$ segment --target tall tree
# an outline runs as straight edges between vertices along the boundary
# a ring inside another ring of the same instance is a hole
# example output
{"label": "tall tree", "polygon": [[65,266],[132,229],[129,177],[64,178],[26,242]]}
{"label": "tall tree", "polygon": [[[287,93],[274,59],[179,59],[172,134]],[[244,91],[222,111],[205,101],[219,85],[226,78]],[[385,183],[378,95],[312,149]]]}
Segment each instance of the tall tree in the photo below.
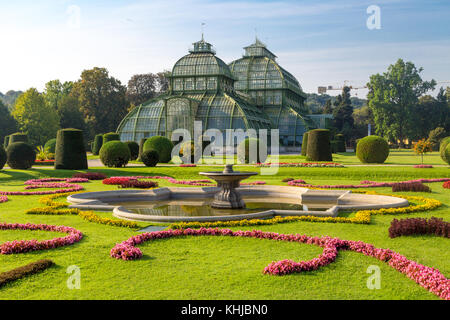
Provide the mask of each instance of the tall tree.
{"label": "tall tree", "polygon": [[342,91],[341,95],[338,96],[335,103],[335,107],[333,111],[333,125],[339,133],[344,134],[346,140],[352,139],[353,135],[354,125],[353,112],[353,108],[351,103],[350,92],[351,89],[349,87],[345,86]]}
{"label": "tall tree", "polygon": [[71,94],[78,99],[80,110],[83,114],[85,120],[86,126],[90,131],[88,136],[91,138],[97,133],[111,132],[116,130],[120,122],[127,113],[126,91],[126,87],[121,84],[120,81],[109,75],[107,69],[96,67],[90,70],[84,70],[81,75],[81,79],[74,84]]}
{"label": "tall tree", "polygon": [[424,69],[418,68],[411,62],[405,62],[400,58],[394,65],[390,65],[387,71],[381,75],[379,74],[372,75],[368,84],[369,91],[368,95],[369,105],[372,111],[376,128],[376,133],[389,139],[395,142],[399,141],[401,148],[404,144],[404,140],[409,137],[414,130],[413,120],[415,116],[414,110],[420,96],[433,89],[436,84],[435,80],[427,81],[423,81],[420,74]]}
{"label": "tall tree", "polygon": [[55,110],[48,106],[42,94],[40,94],[36,89],[31,88],[17,98],[12,114],[17,121],[19,130],[27,134],[30,144],[37,146],[45,144],[49,139],[54,138],[59,127],[59,118]]}
{"label": "tall tree", "polygon": [[156,74],[151,73],[143,74],[139,74],[132,76],[128,83],[126,96],[131,105],[131,109],[132,108],[141,104],[167,91],[169,83],[168,80],[168,72],[164,71]]}
{"label": "tall tree", "polygon": [[10,112],[5,104],[0,100],[0,141],[4,141],[3,140],[4,137],[13,133],[16,132],[17,125],[15,119],[11,116]]}
{"label": "tall tree", "polygon": [[325,103],[324,108],[323,106],[322,114],[332,114],[333,112],[332,100],[330,99],[328,99]]}

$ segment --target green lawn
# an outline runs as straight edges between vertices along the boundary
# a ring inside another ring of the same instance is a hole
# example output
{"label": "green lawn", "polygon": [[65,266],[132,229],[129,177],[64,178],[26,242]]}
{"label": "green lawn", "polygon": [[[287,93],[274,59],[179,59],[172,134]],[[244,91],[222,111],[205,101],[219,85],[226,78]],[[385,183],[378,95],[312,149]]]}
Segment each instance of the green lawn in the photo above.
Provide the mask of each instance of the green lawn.
{"label": "green lawn", "polygon": [[[114,245],[127,239],[138,232],[129,229],[89,223],[77,216],[37,216],[25,214],[26,209],[38,206],[39,196],[10,196],[10,201],[0,205],[0,222],[41,223],[70,226],[82,231],[85,235],[82,241],[74,245],[56,249],[22,254],[0,255],[0,273],[39,259],[51,259],[57,264],[45,272],[25,278],[0,288],[0,299],[284,299],[440,299],[411,280],[380,261],[354,252],[340,252],[335,262],[316,271],[280,277],[263,275],[262,271],[266,265],[275,260],[292,259],[297,261],[310,259],[319,255],[322,249],[311,245],[242,238],[216,237],[188,237],[148,242],[139,246],[145,255],[142,259],[134,261],[119,261],[109,257],[109,252]],[[370,225],[319,223],[299,222],[257,227],[261,230],[285,233],[298,233],[313,236],[328,235],[350,240],[361,240],[382,248],[390,248],[419,263],[439,269],[446,277],[450,276],[450,255],[448,239],[430,236],[401,237],[390,240],[387,230],[394,216],[374,216]],[[415,169],[409,166],[399,167],[373,167],[319,168],[280,168],[276,176],[258,176],[249,180],[264,180],[271,184],[285,184],[280,181],[287,177],[300,178],[315,184],[358,183],[362,180],[395,181],[419,178],[450,177],[449,167],[438,167],[431,169]],[[133,167],[121,169],[94,168],[90,171],[103,172],[109,175],[166,175],[181,179],[199,179],[198,171],[217,170],[217,167],[182,168],[170,166],[159,166],[155,168]],[[23,190],[23,182],[28,179],[41,177],[70,177],[74,171],[55,170],[48,168],[39,168],[26,171],[6,170],[0,171],[0,190]],[[409,217],[442,217],[448,221],[450,201],[450,190],[443,189],[442,183],[431,183],[432,194],[420,194],[443,201],[444,206],[431,212],[407,215]],[[60,235],[55,233],[22,231],[0,231],[0,242],[18,239],[49,239]],[[369,275],[365,272],[371,264],[381,267],[381,290],[367,290],[366,282]],[[66,285],[67,278],[66,267],[76,265],[81,268],[81,290],[69,290]],[[115,186],[105,186],[98,182],[92,182],[84,185],[88,191],[105,190],[116,190]],[[392,160],[412,165],[415,160],[408,158],[401,152],[391,154]],[[337,155],[335,161],[345,163],[338,157],[346,158],[351,164],[356,158],[352,155]],[[237,170],[259,171],[259,168],[236,167]],[[434,164],[438,164],[434,154],[425,156]],[[378,192],[390,192],[390,188],[377,188]],[[173,185],[164,180],[159,180],[161,186]],[[111,213],[97,213],[104,216],[111,216]],[[233,230],[254,229],[240,227]],[[140,223],[143,228],[148,224]]]}

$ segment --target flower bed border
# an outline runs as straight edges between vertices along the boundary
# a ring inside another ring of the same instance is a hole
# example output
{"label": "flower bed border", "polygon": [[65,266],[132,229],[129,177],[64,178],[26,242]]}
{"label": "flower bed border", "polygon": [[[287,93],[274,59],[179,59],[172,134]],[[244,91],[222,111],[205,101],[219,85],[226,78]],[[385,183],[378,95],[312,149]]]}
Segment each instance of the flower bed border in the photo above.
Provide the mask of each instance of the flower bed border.
{"label": "flower bed border", "polygon": [[0,230],[37,230],[46,231],[67,233],[68,235],[64,237],[60,237],[49,240],[44,240],[40,241],[36,240],[22,240],[8,241],[0,244],[0,254],[9,254],[24,253],[33,251],[46,250],[73,244],[80,241],[83,237],[82,232],[70,227],[41,224],[34,224],[26,223],[28,224],[10,223],[0,223]]}
{"label": "flower bed border", "polygon": [[44,260],[39,260],[17,268],[1,273],[0,274],[0,288],[5,285],[30,275],[40,273],[44,271],[54,265],[54,261],[46,259]]}
{"label": "flower bed border", "polygon": [[391,187],[395,184],[418,183],[424,183],[443,182],[450,181],[450,178],[438,178],[436,179],[419,179],[411,180],[396,182],[385,182],[363,181],[358,185],[352,185],[354,184],[346,185],[319,185],[305,184],[303,180],[293,180],[288,182],[288,185],[293,186],[309,188],[333,189],[340,189],[345,188],[343,189],[366,188],[387,187]]}
{"label": "flower bed border", "polygon": [[399,220],[395,219],[392,220],[389,230],[389,237],[394,238],[402,236],[419,235],[424,235],[429,234],[446,238],[450,238],[450,223],[445,221],[441,218],[431,217],[430,219],[420,218],[411,218],[403,219]]}
{"label": "flower bed border", "polygon": [[227,229],[210,228],[208,229],[202,228],[200,229],[188,229],[168,230],[145,233],[134,236],[123,242],[116,245],[110,252],[110,256],[116,259],[127,260],[135,260],[142,257],[142,251],[136,245],[141,244],[147,241],[183,236],[223,236],[242,237],[304,243],[316,245],[322,247],[323,251],[318,257],[308,261],[303,261],[297,262],[290,260],[283,260],[270,263],[263,271],[264,274],[276,275],[280,276],[300,272],[316,270],[335,261],[340,250],[347,250],[361,253],[387,263],[396,270],[402,273],[429,291],[443,299],[450,300],[450,279],[448,279],[436,269],[419,264],[389,249],[384,249],[376,248],[371,244],[358,241],[343,240],[326,236],[322,237],[310,237],[305,235],[295,234],[280,234],[272,232],[265,232],[256,230],[250,231],[234,231]]}

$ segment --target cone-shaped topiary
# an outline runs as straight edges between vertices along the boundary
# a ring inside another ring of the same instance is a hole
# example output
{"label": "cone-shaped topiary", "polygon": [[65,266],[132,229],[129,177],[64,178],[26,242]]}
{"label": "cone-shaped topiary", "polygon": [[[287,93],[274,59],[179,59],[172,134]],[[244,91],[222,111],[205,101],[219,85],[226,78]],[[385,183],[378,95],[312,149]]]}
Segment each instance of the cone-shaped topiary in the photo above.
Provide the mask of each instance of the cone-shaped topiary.
{"label": "cone-shaped topiary", "polygon": [[139,157],[139,144],[138,144],[134,141],[127,141],[125,143],[129,149],[130,151],[130,160],[134,161],[135,160]]}
{"label": "cone-shaped topiary", "polygon": [[140,140],[139,147],[139,154],[138,161],[142,161],[142,154],[144,150],[144,145],[147,140],[147,138],[143,138]]}
{"label": "cone-shaped topiary", "polygon": [[301,154],[302,156],[306,156],[307,154],[308,138],[308,132],[305,132],[303,135],[301,150]]}
{"label": "cone-shaped topiary", "polygon": [[103,134],[97,134],[94,139],[92,147],[92,154],[95,155],[99,155],[99,152],[103,144]]}
{"label": "cone-shaped topiary", "polygon": [[76,129],[63,129],[58,131],[56,140],[55,159],[55,169],[62,169],[79,170],[88,168],[86,153],[84,144],[83,131]]}
{"label": "cone-shaped topiary", "polygon": [[307,161],[332,161],[332,156],[330,138],[330,130],[326,129],[315,129],[308,132]]}
{"label": "cone-shaped topiary", "polygon": [[52,153],[54,154],[56,150],[56,138],[54,138],[47,141],[44,146],[44,150],[49,151],[47,152]]}
{"label": "cone-shaped topiary", "polygon": [[449,142],[446,146],[445,151],[444,149],[442,154],[443,155],[443,159],[446,163],[450,165],[450,144]]}
{"label": "cone-shaped topiary", "polygon": [[6,150],[9,144],[10,136],[6,136],[5,135],[4,140],[3,148]]}
{"label": "cone-shaped topiary", "polygon": [[173,148],[173,144],[168,138],[161,136],[154,136],[150,138],[144,143],[144,151],[151,149],[155,150],[158,152],[159,158],[159,162],[164,163],[168,163],[171,159],[171,153]]}
{"label": "cone-shaped topiary", "polygon": [[17,142],[21,142],[28,143],[28,138],[26,134],[20,133],[15,133],[11,135],[10,134],[9,143],[9,144]]}
{"label": "cone-shaped topiary", "polygon": [[10,168],[15,169],[19,169],[24,170],[28,169],[32,167],[36,159],[36,153],[31,146],[24,142],[16,142],[14,143],[10,143],[6,152],[7,154],[7,162]]}
{"label": "cone-shaped topiary", "polygon": [[[239,162],[244,163],[264,163],[267,158],[267,146],[260,146],[260,140],[256,138],[247,138],[241,142],[238,146],[237,153]],[[254,150],[250,149],[252,148],[257,148]]]}
{"label": "cone-shaped topiary", "polygon": [[5,150],[1,147],[0,148],[0,170],[3,169],[3,168],[6,163],[7,159],[7,155]]}
{"label": "cone-shaped topiary", "polygon": [[441,140],[440,145],[439,152],[440,150],[440,155],[443,161],[448,162],[445,160],[445,156],[444,154],[447,147],[450,143],[450,136],[448,137],[446,137]]}
{"label": "cone-shaped topiary", "polygon": [[142,153],[141,158],[142,162],[148,167],[155,167],[157,164],[159,160],[159,155],[157,151],[152,149],[147,149],[149,150],[146,150]]}
{"label": "cone-shaped topiary", "polygon": [[129,148],[126,144],[120,141],[110,141],[105,143],[100,150],[100,159],[105,166],[110,167],[125,167],[128,163],[131,157]]}
{"label": "cone-shaped topiary", "polygon": [[116,133],[111,132],[103,135],[103,140],[102,145],[106,144],[107,142],[114,141],[120,141],[120,135]]}
{"label": "cone-shaped topiary", "polygon": [[389,148],[388,144],[386,140],[378,136],[372,135],[373,136],[368,136],[361,139],[359,141],[356,148],[356,154],[359,160],[363,163],[384,163],[389,155]]}

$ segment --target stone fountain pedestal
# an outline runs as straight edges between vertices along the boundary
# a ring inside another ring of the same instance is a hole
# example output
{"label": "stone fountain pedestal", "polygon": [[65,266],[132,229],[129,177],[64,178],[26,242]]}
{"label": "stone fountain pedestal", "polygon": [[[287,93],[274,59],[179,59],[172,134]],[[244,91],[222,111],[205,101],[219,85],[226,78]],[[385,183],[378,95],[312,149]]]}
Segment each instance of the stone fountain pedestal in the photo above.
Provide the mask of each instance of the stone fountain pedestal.
{"label": "stone fountain pedestal", "polygon": [[226,165],[224,170],[221,172],[200,172],[199,174],[207,177],[216,181],[218,186],[222,190],[215,194],[213,202],[211,203],[211,207],[221,209],[242,209],[246,207],[245,203],[242,198],[240,194],[236,189],[240,186],[240,181],[246,179],[251,176],[257,175],[257,172],[237,172],[233,171],[233,165]]}

